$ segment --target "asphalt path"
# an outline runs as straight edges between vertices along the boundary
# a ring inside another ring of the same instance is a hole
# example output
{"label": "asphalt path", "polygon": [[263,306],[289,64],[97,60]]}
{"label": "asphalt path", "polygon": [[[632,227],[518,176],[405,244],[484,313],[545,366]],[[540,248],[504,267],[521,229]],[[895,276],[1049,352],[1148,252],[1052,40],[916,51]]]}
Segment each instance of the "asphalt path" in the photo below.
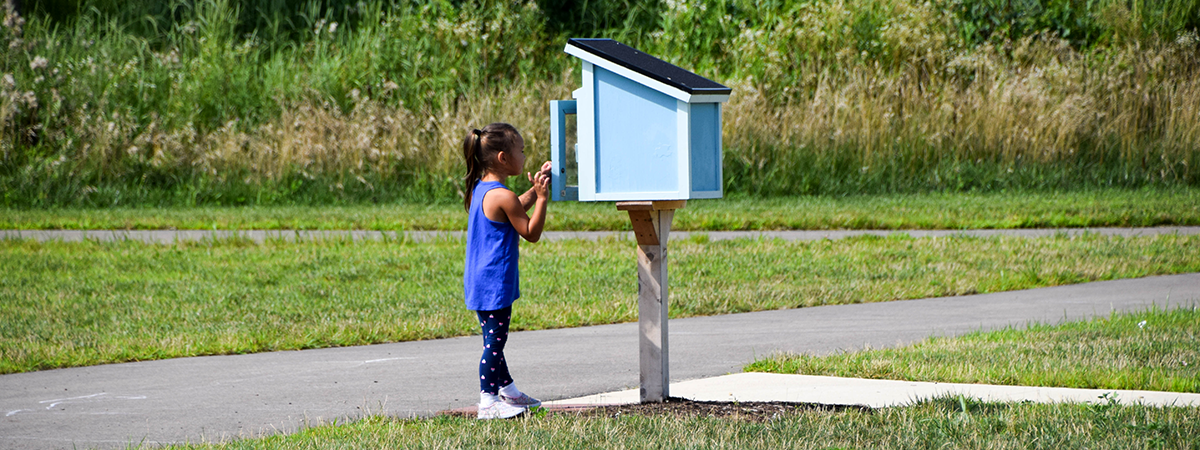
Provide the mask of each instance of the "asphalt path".
{"label": "asphalt path", "polygon": [[[376,413],[402,417],[430,415],[442,410],[467,406],[477,402],[477,362],[481,342],[479,336],[330,349],[174,359],[0,375],[0,449],[118,448],[130,445],[215,441],[292,432],[308,424],[341,422]],[[670,379],[680,381],[735,373],[753,359],[780,351],[820,355],[849,350],[905,345],[932,336],[950,336],[978,330],[1085,319],[1115,312],[1200,305],[1200,274],[1184,274],[969,296],[805,308],[673,320],[669,322]],[[522,390],[547,401],[637,387],[638,347],[636,323],[592,327],[512,333],[507,351],[513,374]]]}
{"label": "asphalt path", "polygon": [[[399,231],[345,230],[0,230],[0,239],[32,239],[40,241],[55,240],[69,242],[88,240],[110,241],[117,240],[137,240],[149,242],[168,243],[179,241],[197,241],[209,239],[245,238],[261,243],[268,239],[289,241],[302,240],[343,239],[365,240],[402,239],[425,241],[440,239],[462,239],[463,231]],[[670,239],[686,239],[697,234],[706,236],[713,241],[731,239],[834,240],[860,236],[876,236],[883,237],[901,235],[916,238],[962,236],[987,237],[993,236],[1036,237],[1091,234],[1132,237],[1166,234],[1191,235],[1200,234],[1200,226],[1171,226],[1167,227],[1124,228],[1111,227],[1077,228],[998,229],[953,230],[792,230],[770,231],[723,231],[701,232],[671,231]],[[633,240],[632,232],[597,231],[548,231],[543,234],[543,240],[585,239],[590,240],[609,238]]]}

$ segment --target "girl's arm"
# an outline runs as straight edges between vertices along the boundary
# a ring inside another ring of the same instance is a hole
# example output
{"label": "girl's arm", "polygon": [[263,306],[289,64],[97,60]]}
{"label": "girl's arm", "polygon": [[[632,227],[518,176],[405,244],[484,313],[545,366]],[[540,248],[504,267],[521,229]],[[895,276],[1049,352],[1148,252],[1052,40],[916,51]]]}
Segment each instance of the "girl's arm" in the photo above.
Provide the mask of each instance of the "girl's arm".
{"label": "girl's arm", "polygon": [[548,191],[550,178],[540,172],[533,179],[534,185],[531,190],[534,194],[532,214],[528,215],[525,208],[516,194],[506,189],[497,189],[490,191],[486,194],[482,205],[485,213],[490,219],[494,220],[506,218],[509,223],[513,226],[517,233],[530,242],[536,242],[540,239],[545,222],[547,205],[549,201]]}
{"label": "girl's arm", "polygon": [[[538,196],[533,187],[532,187],[519,197],[520,203],[524,211],[529,211],[530,208],[533,207]],[[543,175],[549,178],[552,165],[550,161],[545,161],[536,175],[527,173],[527,178],[532,184],[534,181],[534,177]]]}

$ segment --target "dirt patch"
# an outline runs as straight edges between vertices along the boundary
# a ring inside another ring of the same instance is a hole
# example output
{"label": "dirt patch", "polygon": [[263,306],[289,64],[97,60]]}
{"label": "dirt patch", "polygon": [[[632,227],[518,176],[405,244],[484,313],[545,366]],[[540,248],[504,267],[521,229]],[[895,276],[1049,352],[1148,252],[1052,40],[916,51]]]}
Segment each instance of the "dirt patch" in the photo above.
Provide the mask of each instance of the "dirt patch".
{"label": "dirt patch", "polygon": [[597,415],[614,418],[623,415],[659,416],[666,415],[681,417],[708,417],[759,422],[768,421],[786,415],[790,415],[806,411],[839,411],[847,409],[870,411],[868,407],[779,402],[710,402],[696,401],[680,398],[669,398],[661,402],[597,407],[579,411],[580,416]]}
{"label": "dirt patch", "polygon": [[[794,414],[805,411],[840,411],[848,409],[871,411],[869,407],[780,402],[712,402],[696,401],[680,398],[669,398],[661,402],[604,406],[576,405],[560,405],[550,406],[544,409],[544,414],[559,415],[572,414],[584,417],[605,417],[616,418],[624,415],[694,417],[707,417],[758,422],[764,422],[786,415]],[[440,414],[473,418],[477,414],[474,406],[441,412]],[[543,413],[525,414],[525,417],[537,416]]]}

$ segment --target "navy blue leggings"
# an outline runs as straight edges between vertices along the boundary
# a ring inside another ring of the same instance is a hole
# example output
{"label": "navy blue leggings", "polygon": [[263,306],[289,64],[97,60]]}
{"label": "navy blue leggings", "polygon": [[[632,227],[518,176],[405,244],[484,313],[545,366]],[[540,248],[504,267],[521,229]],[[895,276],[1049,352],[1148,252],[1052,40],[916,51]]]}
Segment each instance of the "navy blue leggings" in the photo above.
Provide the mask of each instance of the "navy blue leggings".
{"label": "navy blue leggings", "polygon": [[500,388],[513,382],[504,358],[503,348],[507,340],[512,308],[511,306],[500,310],[490,311],[476,311],[482,330],[484,345],[484,349],[479,368],[481,392],[496,395]]}

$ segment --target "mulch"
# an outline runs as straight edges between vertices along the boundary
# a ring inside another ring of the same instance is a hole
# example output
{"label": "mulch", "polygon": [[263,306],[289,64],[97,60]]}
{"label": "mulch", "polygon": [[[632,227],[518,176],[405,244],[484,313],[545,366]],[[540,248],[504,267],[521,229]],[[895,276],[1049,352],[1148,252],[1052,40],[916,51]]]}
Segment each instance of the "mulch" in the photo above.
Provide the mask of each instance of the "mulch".
{"label": "mulch", "polygon": [[622,405],[603,406],[592,409],[580,411],[581,415],[596,415],[615,418],[624,415],[692,417],[707,417],[758,422],[765,422],[787,415],[792,415],[808,411],[839,411],[847,409],[871,410],[867,407],[781,402],[714,402],[696,401],[680,398],[668,398],[661,402],[656,402]]}
{"label": "mulch", "polygon": [[[807,411],[840,411],[848,409],[871,411],[869,407],[780,402],[706,402],[672,397],[660,402],[618,405],[597,406],[587,405],[558,405],[545,408],[548,414],[573,414],[583,417],[605,417],[614,418],[630,415],[649,416],[667,416],[693,418],[698,417],[706,417],[757,422],[765,422],[787,415],[792,415]],[[475,417],[475,411],[473,407],[445,411],[441,414],[468,417]]]}

